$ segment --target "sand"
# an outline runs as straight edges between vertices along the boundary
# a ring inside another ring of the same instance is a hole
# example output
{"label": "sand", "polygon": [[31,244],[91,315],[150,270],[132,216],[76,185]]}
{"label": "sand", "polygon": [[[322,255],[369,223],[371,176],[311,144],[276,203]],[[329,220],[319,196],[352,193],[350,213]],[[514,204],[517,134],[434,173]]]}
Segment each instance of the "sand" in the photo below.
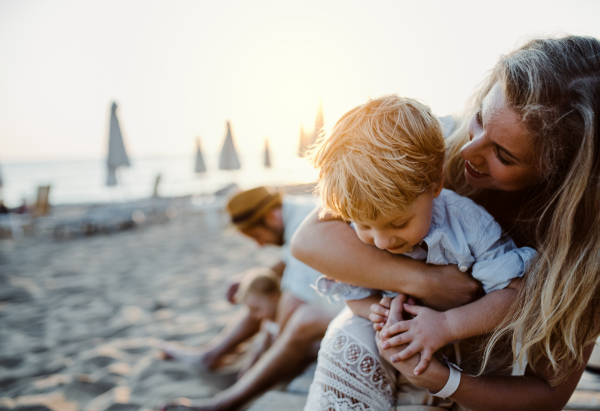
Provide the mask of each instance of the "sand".
{"label": "sand", "polygon": [[15,240],[0,240],[0,410],[39,411],[45,410],[60,411],[92,410],[103,411],[132,411],[153,409],[160,400],[181,396],[199,398],[211,396],[233,382],[233,373],[202,374],[182,364],[160,359],[158,345],[164,341],[176,341],[189,346],[199,346],[214,337],[238,308],[225,301],[224,294],[228,281],[234,275],[255,265],[267,265],[276,261],[279,250],[273,247],[261,249],[234,231],[207,219],[201,213],[182,215],[156,224],[138,227],[125,231],[64,240],[26,237]]}

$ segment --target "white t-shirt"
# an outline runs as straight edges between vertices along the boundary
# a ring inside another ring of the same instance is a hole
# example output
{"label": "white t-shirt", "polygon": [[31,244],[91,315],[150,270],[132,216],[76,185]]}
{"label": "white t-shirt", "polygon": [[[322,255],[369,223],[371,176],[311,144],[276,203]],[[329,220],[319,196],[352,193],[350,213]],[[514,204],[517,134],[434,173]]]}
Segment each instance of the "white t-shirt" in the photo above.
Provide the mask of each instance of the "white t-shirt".
{"label": "white t-shirt", "polygon": [[284,229],[284,244],[281,251],[281,259],[286,265],[284,271],[281,285],[282,289],[286,290],[296,297],[306,302],[311,302],[319,297],[313,288],[311,287],[322,274],[293,257],[290,250],[290,245],[291,239],[297,229],[304,220],[317,206],[317,201],[315,197],[308,195],[303,196],[293,195],[288,195],[284,197],[282,205],[282,217]]}

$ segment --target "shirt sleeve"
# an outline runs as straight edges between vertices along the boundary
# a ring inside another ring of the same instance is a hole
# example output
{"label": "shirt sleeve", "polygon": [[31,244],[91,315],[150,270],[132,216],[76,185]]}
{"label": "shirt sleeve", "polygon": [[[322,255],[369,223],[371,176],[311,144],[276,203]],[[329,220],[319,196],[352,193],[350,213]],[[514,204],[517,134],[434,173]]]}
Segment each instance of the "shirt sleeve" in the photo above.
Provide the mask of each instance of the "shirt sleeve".
{"label": "shirt sleeve", "polygon": [[325,298],[332,302],[354,300],[360,300],[368,297],[372,295],[380,293],[380,291],[373,289],[363,287],[355,286],[335,280],[324,275],[319,277],[313,287],[320,296]]}
{"label": "shirt sleeve", "polygon": [[489,247],[480,254],[475,256],[476,260],[472,267],[472,276],[481,282],[486,293],[496,290],[499,290],[507,287],[513,278],[517,278],[522,276],[537,253],[534,249],[527,247],[517,248],[514,242],[509,238],[500,234],[496,241]]}

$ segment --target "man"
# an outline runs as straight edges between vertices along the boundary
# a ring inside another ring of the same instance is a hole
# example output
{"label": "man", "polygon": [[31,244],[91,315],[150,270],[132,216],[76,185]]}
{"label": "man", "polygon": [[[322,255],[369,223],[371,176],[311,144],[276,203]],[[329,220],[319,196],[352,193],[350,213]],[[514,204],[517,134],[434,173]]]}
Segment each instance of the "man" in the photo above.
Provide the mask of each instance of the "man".
{"label": "man", "polygon": [[[294,233],[306,216],[312,212],[316,206],[313,200],[294,196],[282,197],[280,193],[272,191],[263,186],[254,189],[240,192],[229,200],[227,207],[232,223],[242,233],[257,242],[260,246],[269,245],[282,246],[282,260],[270,268],[282,278],[281,284],[282,292],[277,314],[277,321],[280,331],[274,342],[254,364],[247,370],[235,384],[211,399],[192,401],[183,399],[165,404],[163,410],[172,409],[179,404],[186,405],[197,410],[230,410],[240,407],[256,395],[268,389],[283,378],[298,374],[309,362],[315,359],[319,344],[324,335],[329,323],[341,309],[341,305],[332,305],[325,302],[315,293],[311,286],[321,274],[294,258],[289,249],[290,241]],[[260,322],[252,318],[247,311],[243,312],[210,343],[200,351],[190,353],[167,346],[162,348],[165,355],[209,371],[215,368],[222,356],[259,331]],[[232,303],[240,281],[235,281],[227,290],[227,297]]]}

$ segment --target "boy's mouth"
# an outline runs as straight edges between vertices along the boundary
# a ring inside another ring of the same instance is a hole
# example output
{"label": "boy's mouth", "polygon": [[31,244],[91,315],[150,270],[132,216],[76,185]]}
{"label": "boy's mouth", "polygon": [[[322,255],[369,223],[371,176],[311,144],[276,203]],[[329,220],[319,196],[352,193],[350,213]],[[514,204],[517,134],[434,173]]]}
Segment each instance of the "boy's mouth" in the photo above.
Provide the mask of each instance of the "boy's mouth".
{"label": "boy's mouth", "polygon": [[[398,251],[402,249],[406,244],[402,244],[402,245],[395,247],[387,248],[386,250],[390,252]],[[410,249],[406,251],[410,251],[412,250],[412,246]]]}

